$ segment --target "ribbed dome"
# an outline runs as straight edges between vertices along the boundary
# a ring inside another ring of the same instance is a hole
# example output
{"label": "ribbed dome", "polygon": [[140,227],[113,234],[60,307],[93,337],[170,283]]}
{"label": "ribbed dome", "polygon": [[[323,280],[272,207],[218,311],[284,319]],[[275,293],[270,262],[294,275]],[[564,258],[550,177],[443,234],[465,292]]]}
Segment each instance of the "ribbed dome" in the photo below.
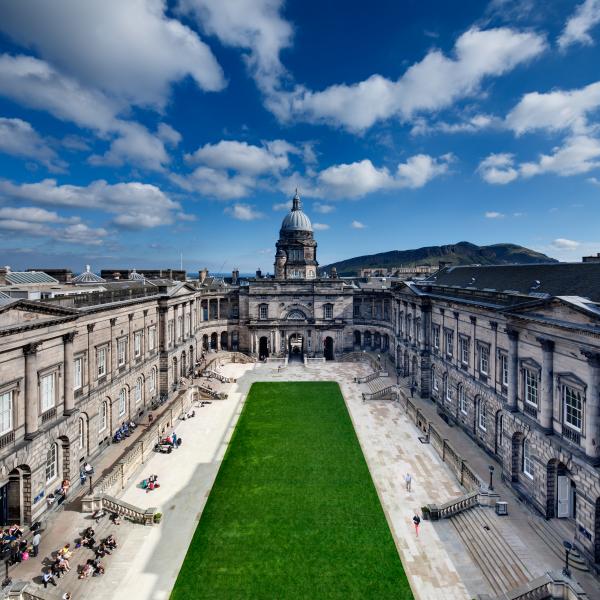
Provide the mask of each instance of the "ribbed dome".
{"label": "ribbed dome", "polygon": [[72,283],[79,284],[85,284],[104,283],[105,280],[91,271],[90,265],[86,265],[86,270],[82,273],[72,279]]}
{"label": "ribbed dome", "polygon": [[293,205],[290,212],[283,220],[281,228],[284,231],[305,231],[312,232],[313,230],[311,222],[307,215],[302,211],[302,207],[299,195],[298,195],[297,191],[293,199]]}

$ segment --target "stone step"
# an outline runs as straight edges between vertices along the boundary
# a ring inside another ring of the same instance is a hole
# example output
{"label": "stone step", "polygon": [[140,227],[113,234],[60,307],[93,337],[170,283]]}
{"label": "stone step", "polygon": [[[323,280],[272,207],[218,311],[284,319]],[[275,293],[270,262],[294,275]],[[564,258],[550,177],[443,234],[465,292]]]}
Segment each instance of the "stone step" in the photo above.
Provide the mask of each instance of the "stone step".
{"label": "stone step", "polygon": [[[563,537],[550,525],[541,519],[529,519],[529,524],[536,533],[553,552],[559,558],[564,560],[565,556],[565,550],[563,544]],[[573,569],[581,571],[590,571],[586,562],[577,551],[570,553],[569,560],[569,564]]]}
{"label": "stone step", "polygon": [[476,507],[452,517],[452,522],[461,538],[495,593],[500,594],[508,591],[525,583],[532,578],[514,552],[495,527],[485,509]]}

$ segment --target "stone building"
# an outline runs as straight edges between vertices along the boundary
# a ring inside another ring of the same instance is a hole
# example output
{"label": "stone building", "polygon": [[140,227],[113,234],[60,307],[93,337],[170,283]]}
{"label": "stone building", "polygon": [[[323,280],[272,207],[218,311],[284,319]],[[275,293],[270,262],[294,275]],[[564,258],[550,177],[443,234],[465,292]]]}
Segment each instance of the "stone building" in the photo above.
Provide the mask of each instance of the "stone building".
{"label": "stone building", "polygon": [[76,481],[80,464],[102,453],[122,421],[145,414],[157,399],[169,400],[204,352],[239,351],[258,357],[321,357],[338,360],[344,353],[369,351],[390,357],[406,384],[414,383],[417,394],[437,403],[439,410],[499,462],[503,477],[541,514],[560,521],[590,560],[600,563],[600,263],[590,263],[487,267],[447,267],[419,282],[317,277],[317,245],[310,222],[296,194],[289,214],[283,219],[275,257],[275,277],[257,277],[241,282],[236,271],[230,279],[210,277],[204,269],[197,282],[133,279],[97,290],[36,301],[11,298],[0,299],[0,523],[33,521],[47,509],[47,499],[65,477]]}

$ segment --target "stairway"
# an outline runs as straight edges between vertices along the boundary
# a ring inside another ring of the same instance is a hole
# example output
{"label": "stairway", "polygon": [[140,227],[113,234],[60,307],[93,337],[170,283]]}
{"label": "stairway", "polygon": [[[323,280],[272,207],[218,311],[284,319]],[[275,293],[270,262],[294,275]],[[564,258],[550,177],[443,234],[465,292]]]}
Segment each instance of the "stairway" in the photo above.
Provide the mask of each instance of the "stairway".
{"label": "stairway", "polygon": [[[564,537],[547,522],[540,518],[531,518],[528,522],[535,532],[553,552],[559,558],[564,560],[565,556],[565,550],[563,544]],[[569,559],[569,566],[574,569],[581,571],[589,571],[589,567],[577,550],[573,550],[570,554]]]}
{"label": "stairway", "polygon": [[532,579],[532,575],[522,563],[506,540],[494,525],[495,514],[489,509],[479,507],[475,507],[455,515],[450,519],[458,534],[495,594],[501,594],[524,584]]}
{"label": "stairway", "polygon": [[386,378],[379,377],[368,382],[366,384],[369,390],[368,394],[369,393],[374,393],[382,390],[390,386],[390,381]]}

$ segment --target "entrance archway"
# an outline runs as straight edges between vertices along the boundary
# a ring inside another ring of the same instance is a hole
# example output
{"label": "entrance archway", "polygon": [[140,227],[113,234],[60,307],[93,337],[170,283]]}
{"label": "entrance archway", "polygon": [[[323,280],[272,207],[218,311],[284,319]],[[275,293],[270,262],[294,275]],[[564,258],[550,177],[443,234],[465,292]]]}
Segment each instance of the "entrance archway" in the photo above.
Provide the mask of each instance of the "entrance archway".
{"label": "entrance archway", "polygon": [[211,334],[210,342],[210,346],[211,350],[217,350],[217,344],[218,336],[216,332],[215,332]]}
{"label": "entrance archway", "polygon": [[324,356],[326,360],[334,360],[334,342],[332,337],[327,336],[324,341]]}
{"label": "entrance archway", "polygon": [[228,334],[226,331],[222,331],[224,332],[221,332],[220,341],[221,349],[224,350],[228,350]]}
{"label": "entrance archway", "polygon": [[360,348],[361,344],[361,335],[360,331],[356,330],[355,332],[354,330],[354,346]]}
{"label": "entrance archway", "polygon": [[202,347],[204,351],[207,351],[209,348],[209,338],[207,334],[204,334],[202,338]]}
{"label": "entrance archway", "polygon": [[289,337],[289,358],[292,359],[296,358],[299,359],[303,359],[304,345],[303,347],[304,341],[302,335],[295,333]]}
{"label": "entrance archway", "polygon": [[31,521],[31,473],[30,468],[26,465],[21,465],[11,471],[8,475],[8,483],[3,486],[0,490],[0,525],[4,526],[14,524],[29,524]]}
{"label": "entrance archway", "polygon": [[267,358],[269,355],[268,339],[266,336],[262,336],[259,340],[259,358],[262,359]]}

